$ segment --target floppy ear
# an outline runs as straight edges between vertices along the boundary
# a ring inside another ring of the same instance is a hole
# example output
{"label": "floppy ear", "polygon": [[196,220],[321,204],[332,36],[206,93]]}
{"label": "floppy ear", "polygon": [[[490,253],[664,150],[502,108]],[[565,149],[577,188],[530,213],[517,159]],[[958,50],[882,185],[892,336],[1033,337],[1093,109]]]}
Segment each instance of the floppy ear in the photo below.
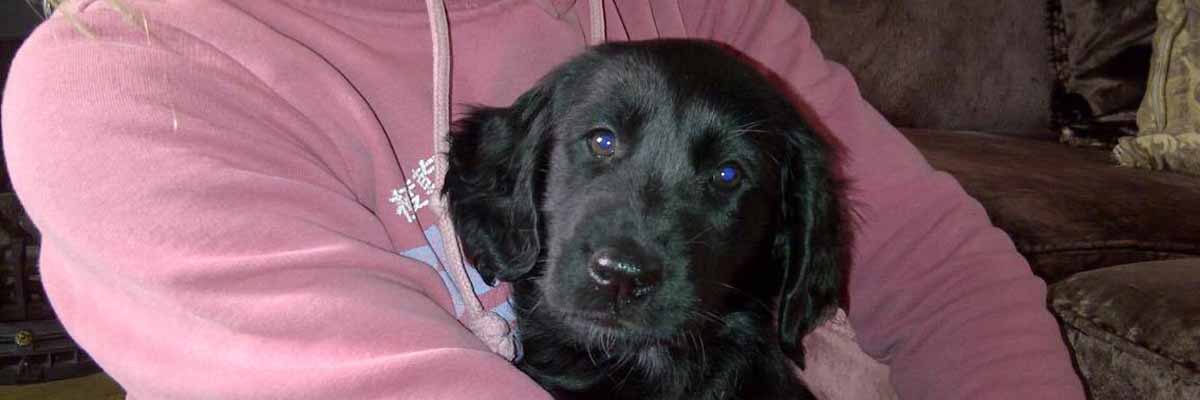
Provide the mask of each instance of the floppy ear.
{"label": "floppy ear", "polygon": [[805,127],[786,133],[786,164],[781,175],[782,195],[782,229],[776,238],[774,255],[777,262],[783,269],[781,290],[778,301],[777,317],[782,348],[803,368],[803,351],[801,339],[812,329],[836,306],[840,294],[845,238],[840,191],[831,170],[832,149]]}
{"label": "floppy ear", "polygon": [[465,255],[472,260],[483,278],[491,285],[497,280],[512,281],[528,273],[534,266],[541,251],[541,242],[538,210],[545,153],[550,118],[548,114],[549,90],[545,83],[520,96],[510,108],[477,108],[455,124],[455,128],[449,138],[448,168],[442,191],[447,201],[450,217],[463,244]]}

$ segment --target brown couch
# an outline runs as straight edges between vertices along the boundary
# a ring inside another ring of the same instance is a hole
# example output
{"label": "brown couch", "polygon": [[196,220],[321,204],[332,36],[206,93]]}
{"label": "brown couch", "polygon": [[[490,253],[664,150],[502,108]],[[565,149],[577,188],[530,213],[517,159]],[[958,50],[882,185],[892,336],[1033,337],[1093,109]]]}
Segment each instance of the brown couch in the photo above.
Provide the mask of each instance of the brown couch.
{"label": "brown couch", "polygon": [[[1095,399],[1200,399],[1200,177],[1116,167],[1104,137],[1129,133],[1130,113],[1139,103],[1149,52],[1144,46],[1153,30],[1153,1],[1049,0],[994,1],[984,0],[791,0],[810,20],[814,37],[829,57],[843,63],[855,74],[867,98],[903,130],[935,167],[950,173],[987,209],[994,224],[1008,232],[1037,275],[1051,285],[1048,305],[1058,317],[1090,396]],[[1089,147],[1073,147],[1059,142],[1061,132],[1087,131],[1097,137]]]}

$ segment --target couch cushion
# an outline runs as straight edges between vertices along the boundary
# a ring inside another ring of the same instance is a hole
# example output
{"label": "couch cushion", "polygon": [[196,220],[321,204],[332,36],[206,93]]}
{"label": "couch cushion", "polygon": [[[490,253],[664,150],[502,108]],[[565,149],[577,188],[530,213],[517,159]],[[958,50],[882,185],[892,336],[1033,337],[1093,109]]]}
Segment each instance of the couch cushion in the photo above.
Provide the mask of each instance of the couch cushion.
{"label": "couch cushion", "polygon": [[1062,321],[1067,338],[1071,342],[1075,359],[1085,377],[1094,399],[1200,399],[1200,258],[1123,265],[1078,274],[1052,286],[1050,291],[1051,305]]}
{"label": "couch cushion", "polygon": [[905,130],[906,135],[919,148],[934,167],[952,173],[970,194],[983,204],[994,224],[1009,233],[1020,251],[1028,258],[1035,273],[1052,283],[1078,272],[1115,265],[1145,261],[1200,256],[1200,179],[1184,175],[1118,167],[1109,160],[1110,153],[1102,149],[1072,148],[1053,141],[983,133],[918,130]]}

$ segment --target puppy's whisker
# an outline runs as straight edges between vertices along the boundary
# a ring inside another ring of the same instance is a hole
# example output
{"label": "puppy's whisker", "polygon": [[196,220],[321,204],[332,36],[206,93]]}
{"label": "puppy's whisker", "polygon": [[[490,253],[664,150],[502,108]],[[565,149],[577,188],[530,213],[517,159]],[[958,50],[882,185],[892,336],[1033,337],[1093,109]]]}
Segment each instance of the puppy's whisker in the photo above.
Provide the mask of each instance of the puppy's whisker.
{"label": "puppy's whisker", "polygon": [[734,128],[729,131],[729,134],[723,137],[723,141],[729,141],[734,140],[742,136],[752,134],[764,134],[769,132],[757,128],[762,125],[764,121],[758,120],[760,121],[754,121]]}
{"label": "puppy's whisker", "polygon": [[772,160],[774,166],[782,167],[783,165],[780,161],[775,155],[768,152],[768,153],[765,154]]}
{"label": "puppy's whisker", "polygon": [[725,319],[710,311],[705,312],[715,321],[723,326],[728,326],[728,322]]}
{"label": "puppy's whisker", "polygon": [[746,122],[731,129],[732,132],[735,132],[747,130],[752,130],[757,128],[767,121],[760,119]]}
{"label": "puppy's whisker", "polygon": [[541,305],[545,299],[545,295],[539,295],[533,306],[532,306],[525,312],[529,315],[533,315],[533,314]]}
{"label": "puppy's whisker", "polygon": [[693,311],[692,315],[702,320],[714,323],[725,327],[726,323],[723,318],[714,313],[710,311]]}
{"label": "puppy's whisker", "polygon": [[615,345],[616,340],[615,335],[605,333],[603,343],[603,349],[605,353],[608,358],[612,358],[612,351]]}
{"label": "puppy's whisker", "polygon": [[619,390],[624,386],[633,372],[634,372],[635,368],[627,368],[628,371],[627,371],[625,375],[616,385],[616,389]]}
{"label": "puppy's whisker", "polygon": [[588,345],[584,346],[585,350],[586,353],[590,361],[592,362],[593,366],[599,366],[599,364],[592,353],[591,348],[592,346]]}
{"label": "puppy's whisker", "polygon": [[633,354],[629,352],[622,352],[618,357],[616,361],[611,368],[613,370],[617,370],[626,366],[629,362],[633,360]]}
{"label": "puppy's whisker", "polygon": [[701,236],[706,233],[716,228],[710,224],[708,227],[702,230],[695,235],[691,238],[686,241],[690,242],[694,241]]}
{"label": "puppy's whisker", "polygon": [[735,287],[724,282],[716,281],[705,279],[697,279],[697,283],[713,285],[718,288],[728,290],[744,298],[751,300],[753,304],[761,307],[769,312],[774,308],[761,299],[749,293],[742,289]]}
{"label": "puppy's whisker", "polygon": [[730,135],[726,136],[722,139],[722,142],[728,142],[736,140],[744,136],[754,134],[764,134],[768,131],[758,130],[738,130],[736,131],[732,131]]}

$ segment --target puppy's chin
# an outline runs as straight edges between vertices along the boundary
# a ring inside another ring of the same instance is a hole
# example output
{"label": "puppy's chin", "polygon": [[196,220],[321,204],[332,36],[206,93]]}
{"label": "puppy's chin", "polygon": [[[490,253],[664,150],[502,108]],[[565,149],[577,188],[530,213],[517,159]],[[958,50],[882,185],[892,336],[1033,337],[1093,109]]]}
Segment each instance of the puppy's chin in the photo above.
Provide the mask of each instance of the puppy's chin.
{"label": "puppy's chin", "polygon": [[641,367],[645,374],[657,375],[669,370],[671,355],[680,347],[692,340],[699,339],[685,335],[682,327],[665,326],[661,324],[650,326],[604,312],[568,310],[555,305],[553,301],[546,299],[539,312],[542,321],[556,327],[551,329],[562,333],[555,335],[556,339],[572,343],[580,349],[585,351],[593,362],[607,360],[620,364],[632,363]]}
{"label": "puppy's chin", "polygon": [[672,358],[672,348],[688,343],[682,330],[675,332],[666,332],[658,330],[649,330],[632,323],[608,316],[590,313],[565,314],[559,319],[570,332],[570,337],[574,338],[592,354],[592,349],[610,358],[633,361],[648,375],[659,375],[669,370]]}
{"label": "puppy's chin", "polygon": [[558,309],[556,318],[570,332],[571,336],[582,342],[583,345],[601,345],[610,346],[617,345],[628,348],[640,348],[652,346],[664,345],[678,335],[679,330],[669,326],[655,326],[651,327],[632,319],[623,317],[618,314],[603,312],[566,310]]}

